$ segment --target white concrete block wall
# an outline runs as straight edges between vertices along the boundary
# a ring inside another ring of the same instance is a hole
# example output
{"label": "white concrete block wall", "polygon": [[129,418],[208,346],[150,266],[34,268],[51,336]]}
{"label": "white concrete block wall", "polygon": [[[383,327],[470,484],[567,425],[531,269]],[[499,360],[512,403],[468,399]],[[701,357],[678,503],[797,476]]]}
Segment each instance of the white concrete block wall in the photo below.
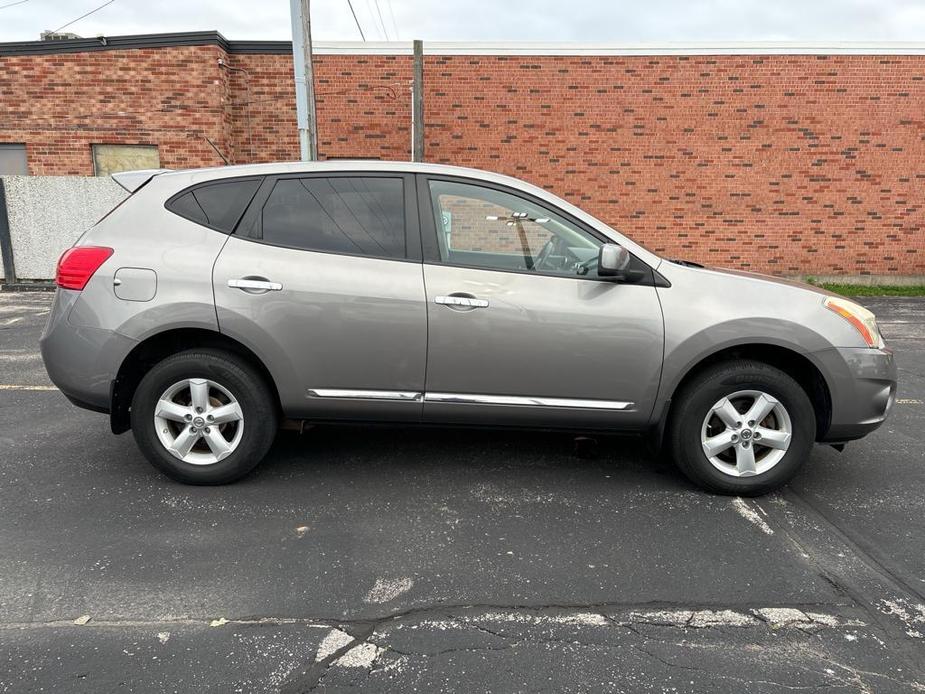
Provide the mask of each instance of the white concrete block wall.
{"label": "white concrete block wall", "polygon": [[[7,209],[16,273],[19,280],[53,280],[58,257],[69,247],[93,224],[128,194],[109,177],[49,176],[3,176]],[[3,268],[0,264],[0,278],[3,278]]]}

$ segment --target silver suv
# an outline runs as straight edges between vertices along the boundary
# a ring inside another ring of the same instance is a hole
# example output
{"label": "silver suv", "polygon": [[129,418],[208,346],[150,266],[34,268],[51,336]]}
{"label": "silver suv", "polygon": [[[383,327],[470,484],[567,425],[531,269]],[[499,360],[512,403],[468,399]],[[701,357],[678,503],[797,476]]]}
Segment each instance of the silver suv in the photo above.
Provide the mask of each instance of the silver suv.
{"label": "silver suv", "polygon": [[815,441],[839,445],[870,433],[884,421],[896,396],[896,368],[871,313],[853,302],[795,282],[663,259],[564,200],[516,179],[472,169],[398,162],[337,162],[238,166],[204,170],[128,172],[113,176],[132,194],[62,255],[57,272],[57,297],[42,339],[43,358],[52,381],[77,405],[109,414],[113,433],[131,430],[144,455],[168,476],[193,484],[229,483],[247,473],[266,455],[282,420],[425,423],[643,433],[664,445],[687,477],[711,491],[745,495],[762,494],[788,481],[807,458]]}

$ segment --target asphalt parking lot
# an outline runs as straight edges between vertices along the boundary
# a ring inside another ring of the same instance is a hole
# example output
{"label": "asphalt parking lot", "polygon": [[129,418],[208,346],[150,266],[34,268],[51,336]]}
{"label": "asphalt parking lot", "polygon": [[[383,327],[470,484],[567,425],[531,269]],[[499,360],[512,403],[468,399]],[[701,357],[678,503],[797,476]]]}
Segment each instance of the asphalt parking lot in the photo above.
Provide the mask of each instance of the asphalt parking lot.
{"label": "asphalt parking lot", "polygon": [[817,446],[810,464],[789,489],[754,501],[711,496],[696,490],[667,464],[651,460],[636,440],[604,438],[592,457],[578,455],[566,434],[332,427],[281,433],[267,461],[242,483],[220,488],[185,487],[160,476],[139,454],[130,435],[112,436],[106,417],[74,408],[49,384],[36,346],[52,296],[47,293],[0,293],[0,692],[209,691],[582,691],[925,692],[925,403],[925,299],[867,299],[896,353],[900,372],[899,400],[886,426],[842,452]]}

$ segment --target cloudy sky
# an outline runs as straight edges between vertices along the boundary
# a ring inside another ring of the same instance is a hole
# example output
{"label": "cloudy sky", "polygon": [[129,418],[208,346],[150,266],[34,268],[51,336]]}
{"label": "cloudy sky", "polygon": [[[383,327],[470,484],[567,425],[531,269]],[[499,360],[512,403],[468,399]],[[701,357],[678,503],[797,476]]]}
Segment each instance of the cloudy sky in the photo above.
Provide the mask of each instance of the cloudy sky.
{"label": "cloudy sky", "polygon": [[[367,39],[484,40],[631,42],[742,40],[866,41],[925,40],[925,0],[644,0],[352,0],[356,14]],[[230,39],[290,39],[289,0],[111,0],[105,7],[65,29],[86,36],[217,29]],[[106,0],[0,0],[0,41],[36,40],[43,29],[54,30],[103,4]],[[360,36],[346,0],[312,0],[313,35],[320,40],[358,40]]]}

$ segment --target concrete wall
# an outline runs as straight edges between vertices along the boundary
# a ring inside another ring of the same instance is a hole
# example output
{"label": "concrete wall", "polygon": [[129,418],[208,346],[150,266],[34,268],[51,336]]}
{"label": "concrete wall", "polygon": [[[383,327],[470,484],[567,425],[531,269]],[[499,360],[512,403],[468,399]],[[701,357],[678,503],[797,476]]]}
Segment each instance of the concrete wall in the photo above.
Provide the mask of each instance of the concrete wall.
{"label": "concrete wall", "polygon": [[[56,263],[62,252],[72,245],[88,228],[126,196],[126,192],[110,178],[67,176],[3,176],[3,180],[16,274],[19,280],[46,280],[54,278]],[[3,269],[0,265],[0,278],[3,278]]]}

